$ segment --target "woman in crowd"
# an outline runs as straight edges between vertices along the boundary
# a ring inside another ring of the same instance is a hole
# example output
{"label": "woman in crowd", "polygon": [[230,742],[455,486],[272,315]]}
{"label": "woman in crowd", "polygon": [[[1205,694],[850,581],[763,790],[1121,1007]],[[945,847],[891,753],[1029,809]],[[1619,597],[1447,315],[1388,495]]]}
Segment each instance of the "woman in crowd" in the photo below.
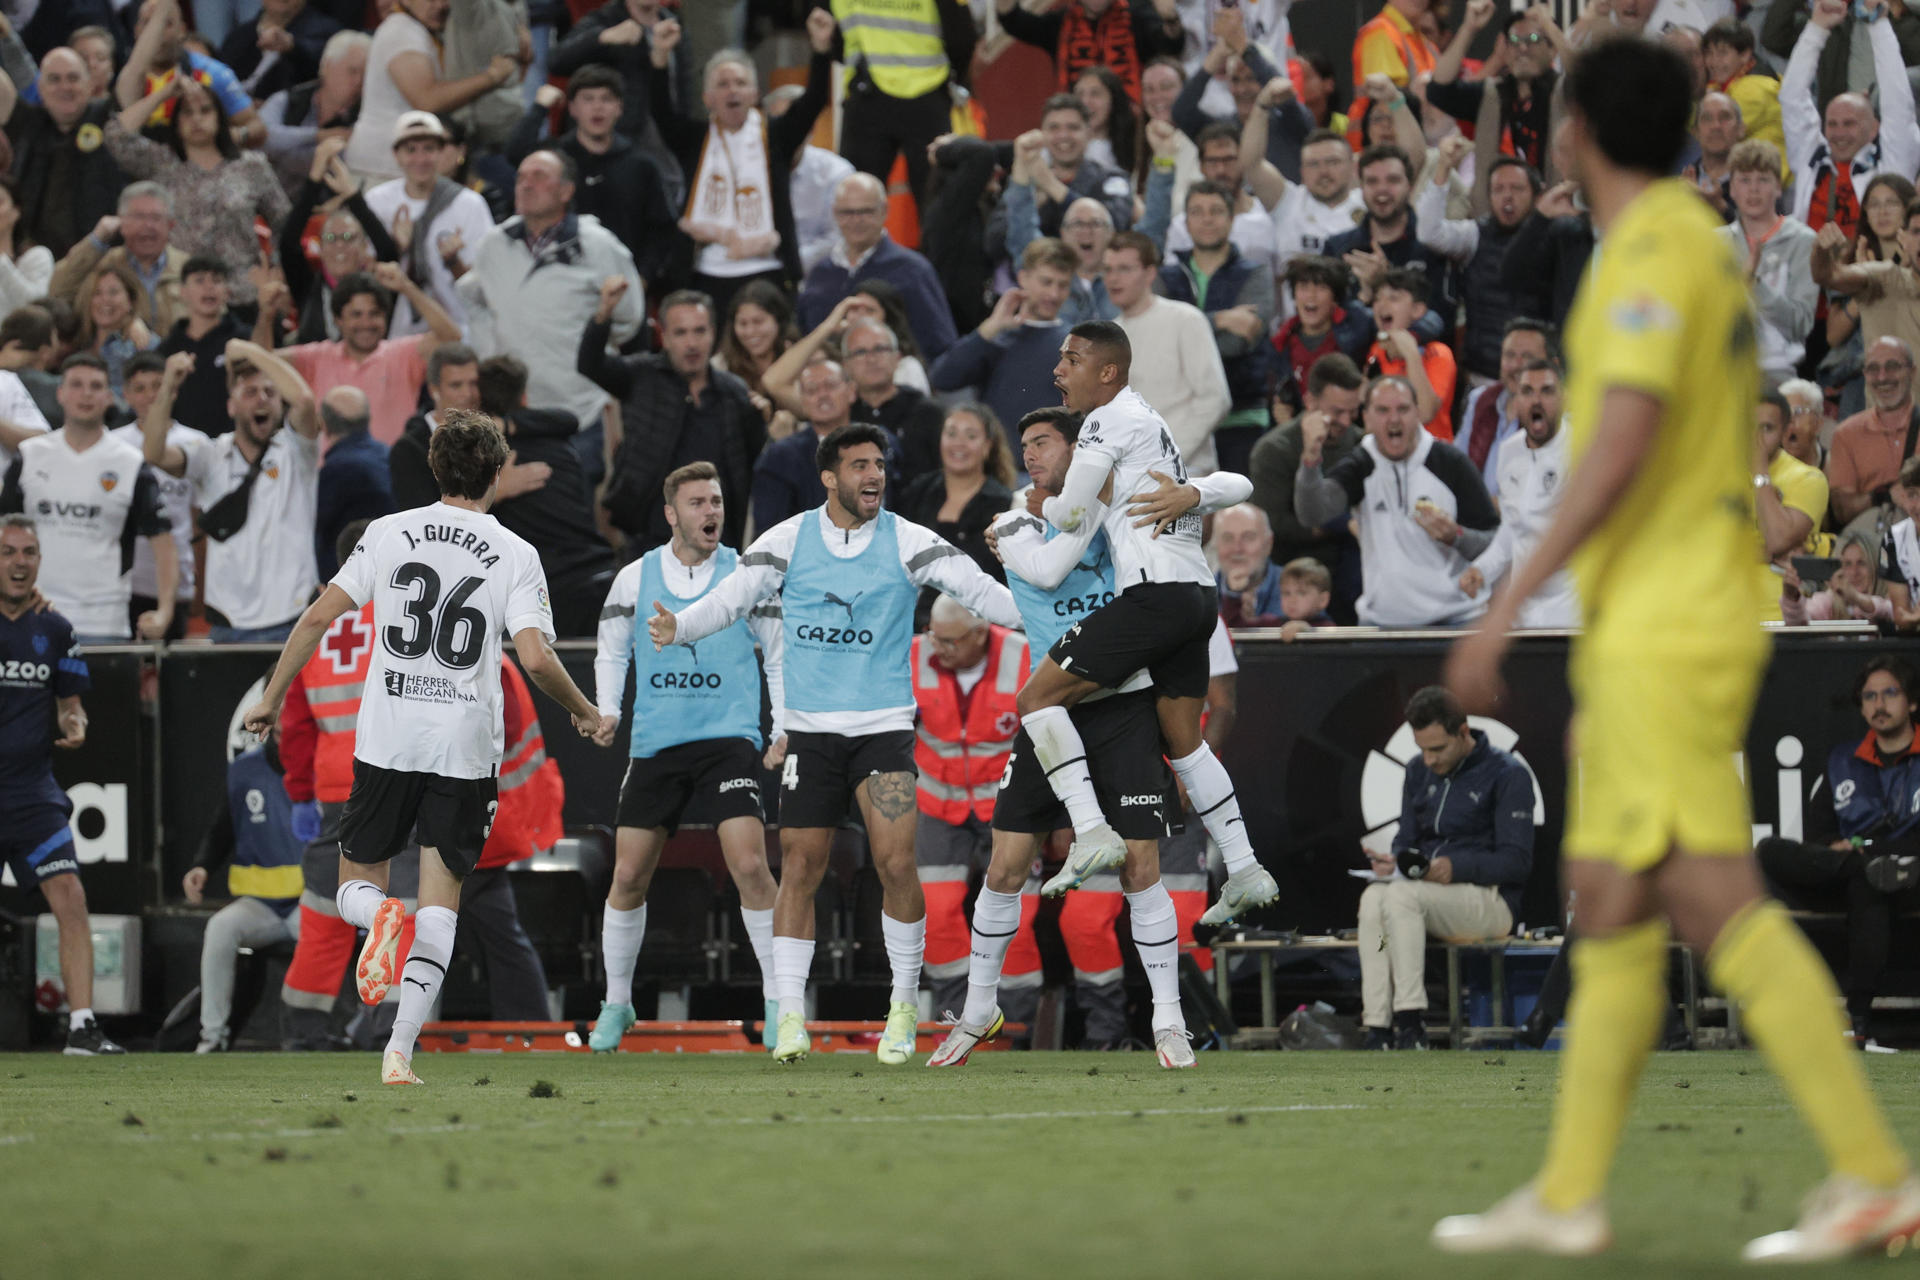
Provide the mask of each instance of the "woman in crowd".
{"label": "woman in crowd", "polygon": [[76,299],[80,321],[79,348],[100,356],[108,365],[111,388],[117,398],[122,393],[124,364],[135,354],[156,347],[158,340],[135,312],[135,300],[139,295],[139,285],[129,269],[118,263],[103,263],[83,282]]}
{"label": "woman in crowd", "polygon": [[1093,65],[1084,68],[1074,82],[1072,91],[1088,114],[1088,139],[1085,157],[1125,172],[1132,172],[1137,166],[1141,125],[1134,105],[1118,75],[1106,66]]}
{"label": "woman in crowd", "polygon": [[[1858,297],[1829,292],[1826,331],[1828,353],[1820,362],[1818,376],[1823,385],[1839,389],[1839,416],[1843,420],[1866,407],[1863,374],[1864,354],[1861,313],[1863,304]],[[1861,216],[1850,262],[1903,262],[1897,233],[1905,222],[1905,211],[1917,195],[1914,184],[1896,173],[1882,173],[1871,179],[1860,201]]]}
{"label": "woman in crowd", "polygon": [[1878,577],[1878,556],[1865,537],[1855,533],[1844,540],[1839,551],[1840,568],[1824,589],[1809,594],[1790,562],[1785,568],[1781,598],[1782,617],[1787,626],[1803,626],[1815,621],[1852,620],[1895,622],[1897,606],[1905,606],[1905,588],[1897,584],[1882,583]]}
{"label": "woman in crowd", "polygon": [[[915,478],[907,484],[899,505],[899,515],[933,530],[970,557],[999,582],[1005,580],[1004,569],[986,543],[985,534],[994,520],[1011,506],[1014,472],[1005,433],[996,415],[984,404],[966,403],[948,412],[940,436],[940,469]],[[932,593],[923,593],[920,613],[931,608]]]}
{"label": "woman in crowd", "polygon": [[[238,148],[218,95],[186,76],[174,76],[167,84],[128,107],[110,120],[104,135],[113,158],[132,179],[155,179],[169,191],[175,208],[171,245],[187,254],[208,254],[230,266],[234,307],[251,308],[258,294],[248,269],[263,256],[253,227],[256,216],[276,227],[287,214],[290,203],[263,152]],[[177,95],[178,100],[162,144],[140,135],[141,126],[163,102]]]}
{"label": "woman in crowd", "polygon": [[17,186],[11,179],[0,177],[0,316],[46,295],[55,263],[50,250],[34,243],[20,225],[21,211],[16,197]]}
{"label": "woman in crowd", "polygon": [[779,440],[792,432],[797,425],[791,413],[777,408],[767,394],[762,380],[767,368],[798,340],[791,301],[784,291],[766,280],[753,280],[735,292],[714,361],[715,365],[742,378],[767,424],[769,440]]}

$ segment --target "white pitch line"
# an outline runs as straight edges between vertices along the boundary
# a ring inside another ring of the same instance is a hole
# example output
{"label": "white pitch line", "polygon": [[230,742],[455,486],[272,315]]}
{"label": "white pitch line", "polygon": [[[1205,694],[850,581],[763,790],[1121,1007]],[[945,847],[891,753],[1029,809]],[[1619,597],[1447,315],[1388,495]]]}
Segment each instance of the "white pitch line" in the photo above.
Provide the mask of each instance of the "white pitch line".
{"label": "white pitch line", "polygon": [[[564,1126],[551,1121],[529,1120],[516,1125],[489,1126],[463,1123],[416,1126],[342,1126],[287,1128],[254,1132],[228,1131],[171,1134],[163,1131],[114,1135],[116,1141],[145,1145],[170,1143],[247,1142],[339,1136],[413,1136],[442,1134],[518,1132],[561,1127],[629,1128],[651,1125],[690,1127],[721,1127],[805,1124],[814,1125],[929,1124],[1012,1122],[1039,1120],[1126,1119],[1221,1115],[1263,1115],[1367,1110],[1367,1104],[1288,1104],[1272,1105],[1061,1110],[1025,1112],[869,1115],[774,1115],[743,1117],[636,1116],[625,1120],[597,1120],[586,1126]],[[36,1142],[37,1134],[25,1133],[0,1137],[0,1146]]]}

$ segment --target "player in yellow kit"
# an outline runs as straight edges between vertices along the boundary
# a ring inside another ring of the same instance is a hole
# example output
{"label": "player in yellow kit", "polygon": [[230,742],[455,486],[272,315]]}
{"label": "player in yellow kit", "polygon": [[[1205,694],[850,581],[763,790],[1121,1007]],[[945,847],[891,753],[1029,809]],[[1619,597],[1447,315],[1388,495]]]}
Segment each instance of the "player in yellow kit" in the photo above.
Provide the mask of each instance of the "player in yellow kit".
{"label": "player in yellow kit", "polygon": [[1483,1214],[1446,1218],[1433,1229],[1434,1244],[1453,1253],[1528,1250],[1568,1255],[1600,1252],[1612,1241],[1603,1192],[1641,1068],[1663,1022],[1669,930],[1706,957],[1711,979],[1744,1009],[1746,1027],[1819,1141],[1832,1170],[1794,1228],[1752,1241],[1748,1261],[1816,1260],[1867,1252],[1920,1230],[1920,1185],[1890,1133],[1845,1038],[1836,989],[1824,965],[1778,904],[1765,897],[1754,861],[1745,786],[1736,763],[1767,656],[1754,566],[1761,556],[1753,515],[1752,434],[1760,379],[1743,265],[1716,235],[1718,220],[1673,173],[1690,117],[1690,72],[1678,55],[1655,43],[1620,39],[1585,52],[1567,77],[1571,150],[1602,243],[1567,324],[1569,430],[1576,463],[1554,523],[1475,632],[1455,646],[1447,681],[1467,705],[1487,709],[1500,699],[1499,667],[1520,604],[1563,564],[1572,564],[1587,624],[1570,661],[1576,787],[1563,849],[1581,927],[1566,1049],[1546,1161],[1538,1178]]}

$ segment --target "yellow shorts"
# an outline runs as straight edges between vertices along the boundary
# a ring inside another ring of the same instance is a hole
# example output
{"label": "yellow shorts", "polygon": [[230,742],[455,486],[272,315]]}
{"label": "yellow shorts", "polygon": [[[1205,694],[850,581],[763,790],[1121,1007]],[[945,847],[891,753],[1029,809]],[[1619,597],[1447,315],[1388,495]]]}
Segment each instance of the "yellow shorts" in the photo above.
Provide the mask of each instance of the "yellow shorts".
{"label": "yellow shorts", "polygon": [[1567,824],[1562,857],[1606,861],[1636,874],[1657,865],[1676,846],[1696,855],[1747,854],[1753,846],[1748,789],[1735,755],[1743,750],[1752,708],[1767,661],[1768,645],[1758,634],[1758,643],[1708,657],[1601,652],[1577,645],[1568,668],[1575,706]]}

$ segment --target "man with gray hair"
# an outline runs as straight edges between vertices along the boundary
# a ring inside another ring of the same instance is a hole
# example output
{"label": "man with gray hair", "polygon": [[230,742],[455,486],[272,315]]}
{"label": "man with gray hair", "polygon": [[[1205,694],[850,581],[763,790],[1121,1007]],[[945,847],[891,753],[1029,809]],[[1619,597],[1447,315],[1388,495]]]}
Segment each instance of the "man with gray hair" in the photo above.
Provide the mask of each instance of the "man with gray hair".
{"label": "man with gray hair", "polygon": [[765,279],[785,288],[801,278],[802,268],[790,192],[792,164],[831,98],[832,49],[836,23],[824,9],[815,8],[806,18],[811,55],[806,92],[778,118],[768,119],[759,108],[758,74],[746,53],[724,48],[707,61],[701,86],[707,117],[703,122],[672,100],[670,68],[684,35],[677,19],[663,18],[651,29],[650,54],[655,71],[648,83],[652,119],[685,173],[690,205],[680,230],[680,253],[694,261],[693,287],[713,298],[718,314],[725,316],[733,293],[752,279]]}
{"label": "man with gray hair", "polygon": [[174,224],[172,196],[159,183],[144,180],[128,184],[119,194],[116,214],[101,216],[91,231],[57,262],[48,289],[49,295],[74,305],[85,281],[101,266],[126,268],[136,277],[141,291],[133,301],[136,315],[155,333],[166,334],[185,312],[180,295],[182,271],[190,255],[169,243]]}
{"label": "man with gray hair", "polygon": [[[928,630],[912,640],[911,661],[917,716],[915,749],[917,820],[914,844],[916,867],[927,905],[924,971],[932,988],[934,1012],[958,1014],[966,1001],[970,951],[966,899],[973,874],[986,871],[991,851],[994,805],[1019,726],[1016,693],[1030,673],[1031,653],[1024,634],[988,622],[944,592],[933,602]],[[1031,928],[1038,904],[1038,879],[1030,876],[1023,893],[1019,925],[999,981],[1000,1006],[1013,1022],[1031,1022],[1044,975]]]}
{"label": "man with gray hair", "polygon": [[321,133],[350,130],[358,113],[372,37],[361,31],[339,31],[327,40],[319,56],[317,77],[270,93],[259,110],[267,131],[265,150],[289,196],[297,195],[307,176]]}
{"label": "man with gray hair", "polygon": [[945,291],[932,265],[920,254],[895,243],[886,232],[887,194],[883,185],[869,174],[857,173],[843,179],[834,190],[832,213],[842,241],[806,276],[796,301],[796,314],[804,328],[814,328],[865,279],[883,280],[899,291],[905,303],[909,326],[922,358],[935,360],[958,339]]}
{"label": "man with gray hair", "polygon": [[6,75],[0,75],[0,121],[13,148],[12,176],[19,185],[15,196],[22,214],[16,234],[25,233],[60,259],[85,237],[87,228],[114,210],[116,196],[127,179],[101,140],[104,127],[116,108],[111,98],[90,98],[90,73],[85,59],[73,49],[59,46],[45,53],[35,80],[41,100],[36,104],[22,101],[11,57]]}
{"label": "man with gray hair", "polygon": [[[1901,464],[1913,454],[1912,442],[1920,428],[1920,410],[1916,409],[1913,393],[1915,361],[1912,349],[1900,337],[1884,336],[1866,346],[1864,368],[1868,400],[1866,409],[1842,422],[1830,440],[1826,470],[1835,517],[1842,526],[1850,523],[1871,508],[1889,506],[1891,487],[1898,481]],[[1887,512],[1887,518],[1898,518],[1898,512]]]}
{"label": "man with gray hair", "polygon": [[884,322],[869,318],[848,321],[852,300],[844,298],[823,320],[764,371],[762,381],[770,398],[803,418],[810,416],[799,385],[806,370],[837,341],[842,364],[857,393],[850,420],[871,423],[885,428],[895,440],[895,475],[906,482],[940,468],[939,443],[945,415],[943,408],[922,391],[895,382],[902,359],[898,339]]}
{"label": "man with gray hair", "polygon": [[1213,542],[1218,564],[1216,582],[1222,618],[1229,628],[1280,626],[1284,619],[1280,598],[1281,567],[1271,560],[1274,538],[1271,522],[1264,508],[1245,501],[1214,516]]}
{"label": "man with gray hair", "polygon": [[324,393],[319,406],[327,446],[318,477],[314,533],[316,560],[320,576],[329,580],[338,569],[337,546],[342,529],[355,521],[376,519],[395,511],[390,482],[389,446],[370,435],[371,406],[366,394],[356,386],[338,385]]}

